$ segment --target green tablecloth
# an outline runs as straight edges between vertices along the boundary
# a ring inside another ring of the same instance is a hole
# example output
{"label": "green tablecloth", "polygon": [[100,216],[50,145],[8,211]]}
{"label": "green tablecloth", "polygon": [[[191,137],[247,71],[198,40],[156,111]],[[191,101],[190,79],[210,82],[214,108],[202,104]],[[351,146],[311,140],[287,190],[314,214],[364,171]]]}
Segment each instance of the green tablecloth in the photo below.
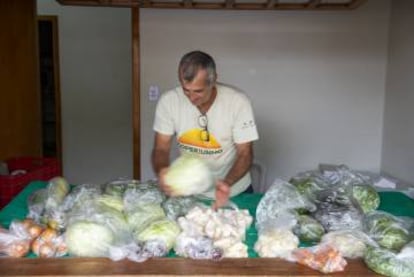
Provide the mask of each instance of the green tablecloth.
{"label": "green tablecloth", "polygon": [[[0,224],[4,227],[8,227],[10,223],[13,219],[24,219],[28,211],[27,208],[27,197],[33,192],[44,187],[48,184],[45,182],[37,181],[31,183],[20,193],[5,207],[0,212]],[[414,200],[402,193],[398,192],[379,192],[381,202],[379,210],[387,211],[397,216],[405,216],[414,217]],[[257,206],[263,194],[241,194],[231,199],[240,209],[248,209],[251,215],[255,215]],[[254,227],[254,223],[247,231],[246,242],[248,246],[248,251],[249,257],[257,257],[257,254],[254,252],[253,247],[257,239],[257,233]]]}

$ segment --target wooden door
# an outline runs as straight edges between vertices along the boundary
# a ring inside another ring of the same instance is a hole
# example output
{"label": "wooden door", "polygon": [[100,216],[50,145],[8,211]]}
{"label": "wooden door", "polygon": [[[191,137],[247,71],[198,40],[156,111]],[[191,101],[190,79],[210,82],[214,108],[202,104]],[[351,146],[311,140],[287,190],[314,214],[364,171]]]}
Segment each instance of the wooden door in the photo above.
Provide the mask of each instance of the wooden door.
{"label": "wooden door", "polygon": [[40,98],[39,85],[37,39],[36,0],[15,1],[17,0],[1,0],[0,3],[0,160],[13,157],[24,156],[41,156],[41,150]]}

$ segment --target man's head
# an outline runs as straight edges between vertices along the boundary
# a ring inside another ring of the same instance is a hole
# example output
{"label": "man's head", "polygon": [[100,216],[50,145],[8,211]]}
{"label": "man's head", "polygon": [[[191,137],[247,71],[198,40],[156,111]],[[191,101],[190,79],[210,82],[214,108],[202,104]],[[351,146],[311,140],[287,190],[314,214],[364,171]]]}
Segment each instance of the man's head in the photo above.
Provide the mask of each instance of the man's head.
{"label": "man's head", "polygon": [[180,82],[186,95],[194,105],[199,106],[199,107],[207,103],[211,100],[215,86],[217,76],[215,62],[211,56],[201,51],[194,51],[188,53],[182,57],[179,65],[178,72]]}

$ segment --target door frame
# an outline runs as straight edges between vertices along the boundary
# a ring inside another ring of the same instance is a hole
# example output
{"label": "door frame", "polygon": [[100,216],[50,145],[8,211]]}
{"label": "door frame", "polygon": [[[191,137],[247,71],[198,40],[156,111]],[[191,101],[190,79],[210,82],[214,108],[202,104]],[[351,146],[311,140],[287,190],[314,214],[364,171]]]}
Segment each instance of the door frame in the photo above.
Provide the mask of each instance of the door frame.
{"label": "door frame", "polygon": [[61,102],[60,79],[60,74],[59,51],[58,26],[58,17],[54,15],[38,15],[36,23],[37,29],[40,21],[46,21],[51,23],[52,27],[53,66],[54,89],[55,99],[55,117],[56,131],[55,135],[56,147],[56,157],[62,166],[62,135],[61,112]]}

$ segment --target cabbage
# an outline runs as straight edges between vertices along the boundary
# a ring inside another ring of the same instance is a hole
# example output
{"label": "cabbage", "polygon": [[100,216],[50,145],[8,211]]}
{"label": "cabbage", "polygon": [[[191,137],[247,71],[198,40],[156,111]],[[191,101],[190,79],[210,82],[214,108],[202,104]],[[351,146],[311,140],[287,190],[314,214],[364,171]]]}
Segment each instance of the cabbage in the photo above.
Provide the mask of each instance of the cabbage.
{"label": "cabbage", "polygon": [[104,257],[108,255],[108,251],[109,247],[113,244],[115,238],[113,232],[107,227],[103,225],[96,223],[92,222],[86,221],[79,221],[69,225],[65,234],[65,241],[67,245],[68,252],[73,255],[83,257]]}
{"label": "cabbage", "polygon": [[135,237],[138,242],[158,241],[162,242],[165,246],[167,250],[171,249],[173,247],[174,243],[180,232],[180,229],[177,223],[171,220],[167,219],[162,219],[157,221],[153,222],[146,228],[140,232],[135,232]]}
{"label": "cabbage", "polygon": [[165,183],[171,188],[173,196],[187,196],[196,194],[200,194],[208,190],[212,186],[213,182],[213,177],[210,169],[206,163],[202,160],[192,155],[183,155],[175,160],[171,165],[165,176]]}
{"label": "cabbage", "polygon": [[127,213],[127,221],[128,223],[134,231],[139,232],[143,230],[146,227],[152,222],[161,219],[165,218],[165,214],[164,211],[159,204],[154,204],[146,203],[136,207],[134,211]]}
{"label": "cabbage", "polygon": [[368,267],[377,273],[392,277],[414,277],[414,258],[401,258],[393,252],[382,248],[369,247],[365,253],[364,260]]}
{"label": "cabbage", "polygon": [[354,185],[352,188],[352,194],[354,198],[358,203],[364,213],[370,212],[375,210],[379,207],[380,201],[379,195],[378,194],[374,187],[371,186],[366,184],[357,184],[359,185]]}
{"label": "cabbage", "polygon": [[325,231],[322,225],[317,221],[311,217],[306,215],[300,215],[296,217],[298,221],[296,226],[293,229],[294,234],[298,236],[300,239],[300,241],[307,242],[318,242],[321,238],[324,235]]}
{"label": "cabbage", "polygon": [[365,228],[367,233],[381,246],[385,248],[397,251],[401,249],[404,245],[408,243],[410,239],[409,232],[404,228],[402,220],[395,217],[390,214],[383,212],[375,212],[367,215],[365,219]]}

